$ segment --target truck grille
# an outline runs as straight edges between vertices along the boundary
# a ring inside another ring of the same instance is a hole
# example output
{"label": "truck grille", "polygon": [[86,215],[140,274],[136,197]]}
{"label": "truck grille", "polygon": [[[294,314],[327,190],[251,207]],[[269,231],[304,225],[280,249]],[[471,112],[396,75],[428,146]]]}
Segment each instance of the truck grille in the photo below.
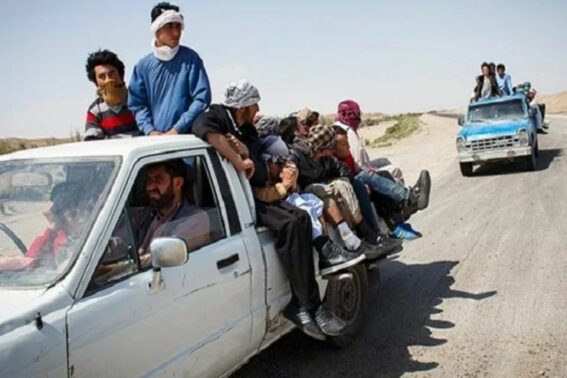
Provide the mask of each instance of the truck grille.
{"label": "truck grille", "polygon": [[468,141],[465,144],[466,147],[471,149],[473,152],[502,149],[506,148],[511,147],[519,143],[519,137],[510,135],[511,136],[503,136],[478,140]]}

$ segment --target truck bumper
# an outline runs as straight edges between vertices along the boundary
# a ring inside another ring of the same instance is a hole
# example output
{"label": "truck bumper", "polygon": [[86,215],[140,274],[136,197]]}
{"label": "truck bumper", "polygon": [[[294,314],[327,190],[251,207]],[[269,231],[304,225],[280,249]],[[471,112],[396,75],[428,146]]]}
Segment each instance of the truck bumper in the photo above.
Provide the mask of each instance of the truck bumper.
{"label": "truck bumper", "polygon": [[529,156],[531,153],[532,146],[526,146],[524,147],[511,147],[506,149],[485,151],[472,153],[468,152],[460,153],[459,156],[459,161],[464,163],[467,162],[480,163],[480,162],[496,160],[511,159],[518,157],[525,156]]}

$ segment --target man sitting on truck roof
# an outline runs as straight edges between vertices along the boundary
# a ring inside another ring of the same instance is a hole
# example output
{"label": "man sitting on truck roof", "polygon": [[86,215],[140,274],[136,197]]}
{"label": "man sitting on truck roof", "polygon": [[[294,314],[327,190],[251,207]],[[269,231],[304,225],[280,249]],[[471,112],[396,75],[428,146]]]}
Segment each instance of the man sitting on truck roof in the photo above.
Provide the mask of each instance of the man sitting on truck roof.
{"label": "man sitting on truck roof", "polygon": [[[258,223],[265,226],[273,232],[275,237],[275,248],[287,273],[292,292],[292,299],[283,315],[296,324],[303,332],[316,339],[324,339],[325,335],[336,336],[342,333],[346,324],[322,306],[315,274],[311,234],[312,226],[310,217],[306,212],[282,200],[271,203],[267,203],[256,198],[255,201]],[[246,173],[253,188],[266,186],[269,182],[267,168],[261,157],[262,145],[253,123],[256,114],[259,110],[260,95],[256,87],[246,80],[240,80],[231,84],[226,88],[224,105],[211,105],[209,109],[198,117],[193,126],[193,133],[213,146],[219,153],[230,161],[237,171]]]}
{"label": "man sitting on truck roof", "polygon": [[479,99],[497,96],[502,96],[495,77],[495,72],[493,72],[489,63],[483,62],[481,68],[482,74],[476,78],[476,85],[474,89],[473,96],[474,101],[478,101]]}
{"label": "man sitting on truck roof", "polygon": [[204,111],[211,101],[211,91],[208,77],[202,59],[193,49],[180,44],[181,37],[184,27],[184,19],[178,6],[165,2],[159,2],[151,11],[151,25],[153,53],[146,55],[135,65],[129,85],[129,95],[128,104],[135,116],[140,131],[147,135],[176,134],[186,134],[191,132],[192,125],[197,116]]}
{"label": "man sitting on truck roof", "polygon": [[97,98],[90,106],[87,113],[84,137],[84,141],[111,138],[130,137],[140,135],[134,116],[127,107],[127,89],[124,82],[125,66],[115,53],[107,50],[100,50],[90,54],[87,59],[86,68],[88,79],[96,85]]}
{"label": "man sitting on truck roof", "polygon": [[500,90],[502,95],[509,96],[513,94],[513,88],[511,80],[511,76],[505,72],[506,68],[504,64],[501,63],[497,65],[497,72],[496,79]]}

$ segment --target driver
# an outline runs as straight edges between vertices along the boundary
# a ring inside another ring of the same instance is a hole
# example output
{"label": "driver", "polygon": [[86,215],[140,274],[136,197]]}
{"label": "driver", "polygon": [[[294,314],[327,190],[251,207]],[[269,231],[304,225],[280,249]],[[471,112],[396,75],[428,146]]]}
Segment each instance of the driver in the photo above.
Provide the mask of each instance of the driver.
{"label": "driver", "polygon": [[150,206],[143,210],[141,216],[134,222],[139,249],[140,263],[142,268],[148,268],[151,264],[149,245],[153,238],[160,236],[174,236],[181,237],[187,244],[188,250],[193,250],[208,243],[210,239],[210,222],[207,213],[199,208],[188,203],[184,195],[186,165],[180,159],[165,162],[161,162],[150,165],[147,172],[146,192],[150,202]]}
{"label": "driver", "polygon": [[39,265],[54,264],[60,259],[65,257],[65,252],[73,241],[77,240],[80,235],[84,221],[88,212],[83,203],[84,196],[80,195],[83,189],[77,182],[63,182],[55,186],[51,192],[48,208],[43,214],[50,223],[43,233],[34,239],[27,251],[21,256],[0,257],[0,271],[13,270],[18,270]]}

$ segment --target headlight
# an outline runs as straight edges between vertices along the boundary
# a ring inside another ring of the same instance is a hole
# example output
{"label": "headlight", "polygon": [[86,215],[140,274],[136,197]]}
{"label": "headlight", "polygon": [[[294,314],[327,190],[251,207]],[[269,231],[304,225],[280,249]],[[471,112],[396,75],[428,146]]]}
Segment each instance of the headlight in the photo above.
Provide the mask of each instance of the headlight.
{"label": "headlight", "polygon": [[467,149],[466,148],[464,139],[462,137],[458,137],[456,141],[457,149],[458,152],[466,152]]}
{"label": "headlight", "polygon": [[528,133],[526,129],[520,129],[520,131],[518,133],[519,138],[519,142],[520,146],[528,146],[529,144],[529,138]]}

